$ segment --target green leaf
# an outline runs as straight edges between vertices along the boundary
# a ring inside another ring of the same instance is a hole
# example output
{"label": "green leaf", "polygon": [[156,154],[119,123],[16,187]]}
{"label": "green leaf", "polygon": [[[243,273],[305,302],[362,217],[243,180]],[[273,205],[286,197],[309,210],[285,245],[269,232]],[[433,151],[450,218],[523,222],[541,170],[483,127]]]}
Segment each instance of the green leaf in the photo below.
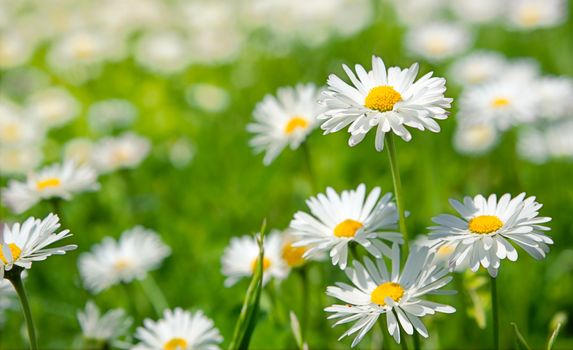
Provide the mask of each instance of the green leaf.
{"label": "green leaf", "polygon": [[266,226],[266,220],[263,220],[262,226],[259,234],[256,235],[257,242],[259,247],[259,256],[256,269],[249,285],[241,311],[235,328],[234,334],[228,350],[244,350],[248,349],[251,337],[256,326],[259,307],[260,298],[262,290],[264,251],[264,237]]}
{"label": "green leaf", "polygon": [[546,350],[551,350],[556,339],[560,330],[562,325],[561,323],[557,323],[550,336],[547,342],[546,346]]}
{"label": "green leaf", "polygon": [[531,350],[530,346],[528,344],[520,332],[516,324],[512,322],[511,324],[513,328],[515,336],[516,336],[516,344],[517,349],[522,349]]}

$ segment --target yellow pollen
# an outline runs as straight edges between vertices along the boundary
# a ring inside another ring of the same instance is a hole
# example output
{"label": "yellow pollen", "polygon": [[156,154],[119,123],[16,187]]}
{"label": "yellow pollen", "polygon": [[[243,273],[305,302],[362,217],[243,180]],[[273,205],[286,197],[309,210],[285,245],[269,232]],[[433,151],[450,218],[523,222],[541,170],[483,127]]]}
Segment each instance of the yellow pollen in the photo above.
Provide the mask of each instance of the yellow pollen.
{"label": "yellow pollen", "polygon": [[188,345],[186,340],[182,338],[177,337],[171,339],[163,345],[163,350],[184,350],[187,346]]}
{"label": "yellow pollen", "polygon": [[49,178],[44,180],[36,182],[37,189],[40,191],[42,191],[48,188],[61,186],[60,185],[61,183],[60,179],[56,178]]}
{"label": "yellow pollen", "polygon": [[304,118],[300,116],[293,116],[288,122],[285,126],[284,128],[284,132],[288,135],[292,134],[294,132],[299,129],[306,129],[309,125],[308,121]]}
{"label": "yellow pollen", "polygon": [[404,290],[400,284],[392,282],[385,282],[377,287],[371,294],[371,301],[381,306],[386,306],[385,298],[389,297],[396,302],[400,300],[404,294]]}
{"label": "yellow pollen", "polygon": [[510,100],[506,98],[502,97],[500,97],[493,99],[491,102],[492,107],[497,108],[505,107],[509,105],[510,104]]}
{"label": "yellow pollen", "polygon": [[479,234],[488,234],[494,232],[498,230],[503,226],[503,222],[496,216],[488,215],[483,215],[472,218],[468,223],[468,227],[471,232]]}
{"label": "yellow pollen", "polygon": [[296,267],[300,266],[304,264],[304,260],[303,255],[306,251],[306,247],[293,247],[291,243],[285,243],[282,248],[282,257],[286,262],[288,266],[292,267]]}
{"label": "yellow pollen", "polygon": [[[12,256],[12,260],[15,260],[19,258],[21,253],[21,249],[15,244],[13,243],[9,243],[8,246],[10,250]],[[2,251],[2,245],[0,245],[0,261],[1,259],[4,263],[8,263],[8,262]]]}
{"label": "yellow pollen", "polygon": [[124,259],[118,259],[114,264],[114,268],[117,270],[124,270],[130,266],[131,264],[128,260]]}
{"label": "yellow pollen", "polygon": [[[264,257],[263,260],[263,271],[265,271],[270,267],[271,263],[271,262],[268,258]],[[254,273],[257,267],[258,261],[259,260],[258,257],[254,259],[251,264],[251,268],[253,272]]]}
{"label": "yellow pollen", "polygon": [[371,89],[365,99],[364,105],[368,108],[374,110],[378,111],[383,112],[391,111],[397,102],[401,101],[402,97],[400,93],[396,91],[393,87],[389,86],[378,86]]}
{"label": "yellow pollen", "polygon": [[348,237],[346,238],[354,237],[357,231],[362,227],[363,227],[363,224],[357,221],[350,219],[346,219],[337,225],[334,229],[334,235],[337,237]]}

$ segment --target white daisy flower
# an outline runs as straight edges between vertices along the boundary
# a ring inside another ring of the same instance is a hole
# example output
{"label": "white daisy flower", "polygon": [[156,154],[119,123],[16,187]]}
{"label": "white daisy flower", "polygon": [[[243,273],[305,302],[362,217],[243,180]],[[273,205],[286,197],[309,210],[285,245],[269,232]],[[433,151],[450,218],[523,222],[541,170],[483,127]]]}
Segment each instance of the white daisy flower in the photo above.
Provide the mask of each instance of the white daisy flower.
{"label": "white daisy flower", "polygon": [[326,111],[317,118],[325,120],[321,126],[325,134],[338,131],[350,125],[348,130],[351,134],[349,145],[354,146],[362,141],[370,129],[377,126],[375,145],[377,150],[381,151],[384,146],[384,137],[387,132],[393,132],[406,141],[411,140],[411,134],[404,126],[413,127],[422,130],[428,129],[433,132],[440,132],[440,127],[434,119],[442,120],[447,118],[448,113],[445,108],[450,108],[452,99],[444,97],[446,79],[434,77],[430,72],[414,83],[418,70],[418,65],[414,64],[409,68],[403,70],[397,67],[390,67],[387,72],[383,60],[373,55],[372,62],[373,70],[368,72],[360,65],[355,66],[358,77],[344,64],[343,67],[354,86],[349,85],[332,73],[328,78],[328,91],[323,92],[322,102],[326,107]]}
{"label": "white daisy flower", "polygon": [[405,43],[408,50],[416,55],[432,61],[441,61],[453,57],[462,53],[468,49],[472,44],[473,40],[472,35],[465,27],[459,24],[446,22],[434,22],[421,24],[410,29],[406,34]]}
{"label": "white daisy flower", "polygon": [[539,82],[535,85],[535,92],[540,116],[549,119],[558,119],[570,117],[573,115],[573,80],[571,77],[559,76],[548,76],[546,77],[542,77]]}
{"label": "white daisy flower", "polygon": [[89,340],[103,342],[108,344],[116,340],[121,336],[125,334],[133,321],[127,316],[124,310],[120,309],[114,309],[102,314],[96,305],[93,301],[88,301],[84,310],[78,312],[77,317],[84,338]]}
{"label": "white daisy flower", "polygon": [[453,215],[441,214],[431,220],[440,226],[430,227],[430,238],[438,242],[438,247],[444,244],[453,244],[455,248],[449,263],[453,269],[462,264],[467,264],[475,273],[480,265],[487,269],[491,277],[496,277],[500,265],[500,261],[506,258],[512,261],[516,261],[518,256],[516,249],[510,244],[510,240],[518,245],[534,258],[539,259],[543,258],[549,250],[548,244],[553,244],[552,239],[545,235],[542,231],[548,231],[549,227],[541,226],[552,218],[538,216],[538,212],[542,205],[535,201],[535,197],[524,198],[526,193],[522,193],[513,199],[509,194],[505,194],[498,199],[494,193],[487,198],[479,194],[473,198],[465,197],[463,203],[451,198],[450,203],[461,216],[461,218]]}
{"label": "white daisy flower", "polygon": [[366,197],[366,188],[365,184],[360,184],[356,190],[344,190],[340,195],[332,188],[327,188],[325,194],[319,194],[306,201],[311,213],[298,211],[289,225],[293,234],[300,239],[293,246],[309,246],[308,250],[303,254],[304,258],[309,258],[322,253],[329,253],[333,265],[339,265],[341,269],[345,269],[348,261],[348,246],[355,243],[361,245],[371,254],[378,258],[385,254],[389,254],[390,248],[380,240],[383,239],[397,243],[403,243],[401,235],[393,230],[397,228],[398,218],[396,206],[392,201],[392,193],[387,193],[380,198],[381,190],[376,186]]}
{"label": "white daisy flower", "polygon": [[488,123],[461,123],[458,124],[454,134],[454,147],[459,153],[477,155],[486,153],[496,145],[499,139],[499,132],[494,126]]}
{"label": "white daisy flower", "polygon": [[106,236],[102,242],[93,246],[90,252],[82,253],[79,258],[78,263],[79,270],[85,287],[94,293],[98,293],[114,285],[121,283],[128,283],[135,279],[140,280],[144,279],[149,271],[157,269],[165,258],[170,255],[170,249],[161,240],[157,232],[137,226],[129,230],[124,231],[118,241]]}
{"label": "white daisy flower", "polygon": [[456,16],[456,17],[465,22],[480,24],[484,24],[495,20],[502,15],[505,9],[504,2],[496,0],[482,0],[478,1],[472,0],[450,0],[450,7]]}
{"label": "white daisy flower", "polygon": [[559,25],[566,21],[568,12],[568,6],[567,1],[563,0],[511,0],[507,9],[507,17],[512,27],[519,29],[527,30],[551,27]]}
{"label": "white daisy flower", "polygon": [[[286,229],[281,233],[282,239],[281,255],[284,262],[288,267],[292,269],[300,267],[304,265],[309,260],[304,258],[304,254],[308,251],[309,247],[307,246],[298,246],[296,243],[300,240],[293,233],[290,229]],[[325,255],[317,255],[313,257],[313,260],[323,260]]]}
{"label": "white daisy flower", "polygon": [[30,269],[34,261],[42,261],[52,255],[62,255],[69,251],[77,248],[77,245],[70,245],[54,248],[48,248],[48,246],[63,239],[71,236],[69,230],[64,230],[58,233],[54,233],[60,228],[59,217],[54,214],[50,214],[42,220],[31,217],[27,219],[23,224],[16,223],[11,226],[5,225],[0,235],[0,278],[4,276],[4,272],[11,270],[15,266],[26,269]]}
{"label": "white daisy flower", "polygon": [[539,62],[532,58],[517,58],[519,59],[514,59],[507,63],[504,69],[498,77],[498,81],[506,81],[510,83],[525,85],[523,84],[537,85],[540,78],[540,67]]}
{"label": "white daisy flower", "polygon": [[3,203],[17,213],[21,213],[29,209],[43,199],[56,198],[61,198],[67,200],[71,199],[72,195],[86,191],[94,191],[99,189],[96,172],[90,166],[79,166],[72,162],[66,162],[59,164],[54,164],[44,168],[36,172],[32,172],[28,174],[26,181],[11,180],[6,188],[2,189]]}
{"label": "white daisy flower", "polygon": [[519,156],[531,162],[541,164],[553,158],[560,159],[558,158],[573,159],[573,140],[571,136],[573,133],[573,120],[568,119],[561,121],[555,122],[543,127],[531,127],[523,129],[518,133],[517,150]]}
{"label": "white daisy flower", "polygon": [[[253,274],[257,265],[259,254],[259,248],[254,236],[250,235],[246,235],[241,237],[233,237],[225,250],[221,259],[222,269],[222,273],[227,277],[225,281],[225,286],[229,287],[233,285],[242,278],[250,278]],[[273,230],[269,235],[265,236],[264,243],[263,274],[263,284],[267,284],[272,277],[279,281],[287,277],[289,270],[287,265],[282,259],[282,239],[279,231]]]}
{"label": "white daisy flower", "polygon": [[103,133],[109,133],[114,130],[128,127],[135,121],[137,114],[137,110],[133,104],[130,101],[122,99],[108,99],[92,104],[88,110],[88,118],[90,126],[94,130]]}
{"label": "white daisy flower", "polygon": [[507,64],[506,60],[500,53],[489,51],[476,51],[454,62],[450,69],[450,75],[452,80],[463,86],[479,84],[494,80],[501,75]]}
{"label": "white daisy flower", "polygon": [[157,321],[149,319],[144,319],[144,327],[139,327],[136,332],[135,336],[141,342],[130,349],[135,350],[155,350],[159,349],[170,350],[189,350],[193,349],[210,350],[215,350],[220,349],[219,345],[223,340],[223,338],[211,319],[207,318],[202,311],[191,312],[185,311],[180,308],[172,310],[165,310],[163,318]]}
{"label": "white daisy flower", "polygon": [[41,147],[33,145],[34,146],[4,147],[0,147],[0,175],[23,175],[36,168],[41,162],[43,157]]}
{"label": "white daisy flower", "polygon": [[317,125],[317,117],[321,112],[322,107],[318,104],[319,90],[314,84],[300,84],[295,87],[288,87],[278,88],[277,97],[267,94],[262,101],[257,104],[254,113],[255,122],[248,125],[247,130],[256,135],[250,140],[250,145],[258,152],[266,152],[264,159],[265,165],[269,165],[287,145],[296,150]]}
{"label": "white daisy flower", "polygon": [[393,6],[398,20],[404,24],[410,26],[423,23],[427,23],[436,18],[442,16],[445,11],[448,4],[448,0],[392,0],[391,2]]}
{"label": "white daisy flower", "polygon": [[44,136],[44,132],[40,125],[32,119],[26,117],[19,107],[8,101],[0,100],[0,146],[18,146],[34,144],[38,144],[43,141]]}
{"label": "white daisy flower", "polygon": [[152,32],[146,33],[138,40],[135,50],[135,59],[141,66],[151,71],[161,74],[174,74],[182,71],[190,64],[189,49],[185,37],[176,32],[163,32]]}
{"label": "white daisy flower", "polygon": [[34,51],[35,47],[34,40],[24,33],[18,30],[8,30],[4,27],[2,32],[0,35],[0,68],[4,70],[22,65],[28,62]]}
{"label": "white daisy flower", "polygon": [[495,81],[477,86],[473,86],[464,90],[460,98],[458,118],[461,122],[474,123],[483,123],[493,125],[500,130],[504,131],[517,124],[532,122],[536,116],[536,109],[535,102],[530,93],[523,90],[520,85],[512,82]]}
{"label": "white daisy flower", "polygon": [[109,137],[102,139],[95,145],[93,153],[93,163],[99,173],[107,173],[124,168],[132,169],[136,167],[143,161],[150,151],[151,145],[148,139],[142,137],[130,132],[128,132],[116,137]]}
{"label": "white daisy flower", "polygon": [[391,271],[389,272],[383,259],[378,259],[374,262],[368,258],[364,259],[364,264],[354,260],[353,267],[346,268],[345,273],[351,281],[352,285],[340,282],[327,288],[327,295],[338,299],[345,304],[336,304],[324,309],[332,314],[327,318],[332,319],[339,319],[333,326],[356,321],[339,339],[358,333],[350,346],[355,347],[374,325],[380,316],[385,314],[389,334],[393,336],[396,342],[400,343],[400,329],[411,336],[415,331],[424,337],[429,337],[428,331],[419,318],[439,312],[444,313],[452,313],[456,310],[450,306],[422,299],[425,294],[446,294],[451,292],[438,290],[450,282],[452,277],[447,275],[448,269],[443,266],[432,264],[434,253],[429,253],[427,248],[421,248],[412,250],[403,269],[400,274],[400,251],[398,245],[393,245],[391,256]]}
{"label": "white daisy flower", "polygon": [[206,83],[200,83],[189,86],[186,90],[185,94],[186,100],[191,106],[195,106],[205,111],[212,113],[218,113],[222,112],[228,108],[230,101],[229,93],[223,88],[218,86]]}
{"label": "white daisy flower", "polygon": [[75,138],[67,142],[64,146],[63,156],[66,161],[75,162],[76,164],[89,165],[92,163],[92,155],[95,145],[93,141],[89,139],[85,138]]}
{"label": "white daisy flower", "polygon": [[52,128],[62,126],[66,124],[74,118],[78,116],[80,112],[80,103],[65,89],[53,87],[36,93],[27,101],[26,112],[34,119],[47,128]]}
{"label": "white daisy flower", "polygon": [[5,279],[0,279],[0,326],[3,326],[6,319],[5,312],[8,310],[16,308],[17,304],[17,295],[15,290],[12,284],[9,280]]}

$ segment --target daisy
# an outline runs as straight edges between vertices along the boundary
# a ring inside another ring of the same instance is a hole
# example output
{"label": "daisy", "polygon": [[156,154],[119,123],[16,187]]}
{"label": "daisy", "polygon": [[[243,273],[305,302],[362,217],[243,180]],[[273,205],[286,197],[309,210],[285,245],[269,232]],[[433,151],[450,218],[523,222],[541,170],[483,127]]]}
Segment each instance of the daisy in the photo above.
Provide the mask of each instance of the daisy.
{"label": "daisy", "polygon": [[89,139],[85,138],[75,138],[67,142],[64,146],[63,156],[66,161],[75,162],[76,164],[87,165],[92,165],[92,154],[95,146],[93,141]]}
{"label": "daisy", "polygon": [[424,23],[412,28],[407,32],[405,40],[406,46],[409,51],[416,55],[432,61],[441,61],[460,54],[468,49],[471,45],[473,40],[470,32],[463,26],[455,23],[443,22],[435,22],[431,23]]}
{"label": "daisy", "polygon": [[106,236],[102,242],[93,246],[90,252],[82,253],[79,258],[78,265],[81,277],[86,288],[94,293],[98,293],[114,285],[121,283],[128,283],[135,279],[143,280],[148,272],[158,268],[163,260],[170,254],[170,249],[161,240],[157,232],[137,226],[129,230],[124,231],[118,241]]}
{"label": "daisy", "polygon": [[146,33],[140,38],[135,47],[135,59],[141,66],[151,71],[161,74],[174,74],[183,71],[190,63],[189,50],[185,37],[176,32],[163,32],[159,31]]}
{"label": "daisy", "polygon": [[0,147],[0,175],[23,175],[36,168],[41,162],[43,157],[42,152],[39,146],[33,146],[5,147]]}
{"label": "daisy", "polygon": [[16,299],[17,295],[15,290],[11,282],[6,279],[0,279],[0,326],[3,326],[6,319],[5,312],[16,307],[17,303]]}
{"label": "daisy", "polygon": [[80,104],[67,90],[57,87],[54,87],[38,92],[31,96],[27,102],[26,109],[27,114],[29,115],[41,125],[47,128],[51,128],[63,126],[79,115],[80,111]]}
{"label": "daisy", "polygon": [[[303,257],[310,247],[306,246],[297,246],[296,243],[300,240],[293,233],[289,228],[281,233],[282,240],[281,253],[282,259],[287,266],[292,269],[300,267],[304,265],[308,261]],[[323,256],[315,256],[313,260],[322,260]]]}
{"label": "daisy", "polygon": [[386,68],[381,58],[373,56],[372,61],[373,70],[368,72],[360,65],[356,65],[356,70],[358,77],[344,64],[343,68],[354,86],[349,85],[332,73],[328,78],[328,91],[323,92],[322,102],[326,107],[326,111],[317,118],[324,120],[321,126],[325,134],[336,132],[348,126],[350,135],[349,145],[354,146],[362,141],[370,129],[377,126],[375,145],[378,151],[382,151],[384,144],[384,137],[387,132],[393,132],[406,141],[411,140],[411,134],[404,126],[413,127],[422,130],[428,129],[433,132],[440,132],[440,127],[434,119],[442,120],[447,118],[447,110],[451,105],[452,99],[443,97],[446,89],[444,78],[431,77],[433,73],[427,74],[414,83],[418,70],[418,65],[414,64],[409,68],[403,70],[397,67]]}
{"label": "daisy", "polygon": [[248,125],[247,130],[255,135],[249,143],[257,152],[266,151],[264,159],[265,165],[269,165],[287,145],[296,150],[317,125],[317,117],[321,111],[321,107],[317,102],[319,95],[319,89],[313,84],[300,84],[295,87],[288,87],[278,88],[277,97],[269,95],[265,96],[263,100],[257,104],[254,113],[255,122]]}
{"label": "daisy", "polygon": [[305,246],[309,247],[302,257],[309,258],[322,253],[329,253],[333,265],[339,265],[341,269],[345,269],[348,261],[348,246],[355,243],[361,245],[371,254],[378,258],[390,252],[389,247],[379,239],[383,239],[397,243],[403,243],[401,235],[393,230],[397,228],[398,217],[396,206],[392,201],[392,193],[387,193],[380,198],[381,190],[376,186],[366,197],[366,188],[364,184],[360,184],[356,190],[344,190],[340,195],[331,188],[327,188],[325,194],[319,194],[315,197],[311,197],[306,203],[310,210],[310,214],[302,211],[297,212],[290,224],[291,233],[300,239],[293,246]]}
{"label": "daisy", "polygon": [[16,29],[12,29],[4,28],[0,36],[0,69],[4,70],[20,66],[28,62],[34,51],[36,42],[29,35],[26,35],[24,31],[20,31]]}
{"label": "daisy", "polygon": [[471,123],[487,123],[493,125],[499,130],[504,131],[517,124],[531,122],[535,119],[536,115],[535,102],[530,93],[523,90],[520,85],[515,83],[502,81],[495,81],[466,89],[462,94],[460,98],[459,111],[458,117],[460,121]]}
{"label": "daisy", "polygon": [[506,67],[507,63],[505,58],[500,54],[496,52],[486,51],[476,51],[454,62],[450,69],[450,75],[454,81],[463,86],[479,84],[491,81],[500,76]]}
{"label": "daisy", "polygon": [[518,134],[517,150],[520,157],[526,159],[531,162],[540,164],[546,162],[550,159],[557,158],[573,159],[573,142],[571,142],[571,136],[573,133],[573,121],[567,118],[566,120],[554,122],[542,127],[531,127],[521,130]]}
{"label": "daisy", "polygon": [[12,180],[8,183],[8,187],[2,189],[3,203],[16,213],[21,213],[29,209],[43,199],[56,198],[61,198],[67,200],[71,199],[72,195],[86,191],[93,191],[99,189],[99,184],[96,182],[97,176],[94,170],[87,166],[79,166],[72,162],[65,162],[61,164],[54,164],[37,171],[28,174],[26,181],[22,181]]}
{"label": "daisy", "polygon": [[54,214],[50,214],[42,220],[31,217],[27,219],[23,224],[16,223],[11,226],[5,225],[0,235],[0,278],[4,276],[4,272],[12,270],[15,266],[25,269],[30,269],[34,261],[42,261],[52,255],[62,255],[69,251],[77,248],[76,244],[53,248],[46,247],[58,241],[71,236],[69,230],[64,230],[58,233],[54,233],[60,228],[59,217]]}
{"label": "daisy", "polygon": [[486,153],[496,145],[499,139],[499,133],[495,127],[488,123],[459,123],[454,134],[454,147],[459,153],[477,155]]}
{"label": "daisy", "polygon": [[345,272],[352,284],[340,283],[327,287],[327,295],[340,300],[345,304],[335,304],[324,309],[332,314],[328,319],[339,319],[333,326],[356,321],[339,339],[358,333],[350,346],[355,347],[374,325],[380,316],[385,314],[388,332],[400,344],[400,329],[411,335],[415,331],[424,337],[429,337],[428,331],[419,318],[439,312],[444,313],[452,313],[456,310],[450,306],[421,299],[425,294],[447,294],[451,292],[438,290],[450,282],[453,277],[447,276],[448,270],[443,266],[432,264],[434,253],[429,253],[427,248],[420,248],[412,250],[403,269],[400,274],[400,250],[397,244],[392,246],[391,261],[392,265],[390,273],[383,260],[379,258],[374,262],[368,258],[364,259],[364,264],[356,261]]}
{"label": "daisy", "polygon": [[539,28],[544,28],[556,26],[566,21],[568,10],[567,1],[563,0],[510,0],[507,12],[507,16],[510,23],[514,28],[528,30]]}
{"label": "daisy", "polygon": [[132,322],[131,318],[127,317],[124,310],[120,309],[111,310],[104,314],[101,314],[100,311],[93,301],[88,301],[84,310],[77,312],[77,318],[82,330],[82,334],[85,339],[109,344],[126,333]]}
{"label": "daisy", "polygon": [[465,22],[480,24],[484,24],[498,19],[505,9],[504,3],[497,0],[482,0],[478,1],[472,0],[450,0],[450,7],[456,17]]}
{"label": "daisy", "polygon": [[13,146],[21,146],[25,145],[38,144],[42,142],[44,137],[44,130],[39,124],[32,119],[26,117],[18,107],[9,102],[0,100],[0,147]]}
{"label": "daisy", "polygon": [[93,130],[103,133],[109,133],[115,130],[129,127],[134,121],[137,115],[137,110],[133,104],[130,101],[121,99],[108,99],[92,104],[88,110],[88,118],[90,126]]}
{"label": "daisy", "polygon": [[571,77],[559,76],[547,76],[541,78],[539,82],[535,85],[537,100],[537,104],[539,108],[539,115],[547,119],[558,119],[570,117],[573,112],[573,80]]}
{"label": "daisy", "polygon": [[[229,287],[233,285],[242,278],[250,278],[256,269],[259,255],[259,248],[254,236],[250,235],[232,238],[229,245],[225,250],[221,259],[222,267],[222,273],[227,277],[225,281],[225,286]],[[282,258],[282,239],[279,231],[273,230],[264,240],[263,279],[263,284],[268,283],[271,278],[281,281],[288,276],[288,267]]]}
{"label": "daisy", "polygon": [[509,194],[505,194],[498,199],[494,193],[487,198],[479,194],[473,198],[465,197],[463,203],[453,199],[449,201],[462,218],[453,215],[443,214],[431,220],[440,226],[429,227],[431,231],[430,238],[437,241],[439,246],[446,244],[453,244],[455,249],[450,260],[451,267],[455,269],[458,265],[467,264],[475,273],[480,265],[487,269],[491,277],[496,277],[501,260],[506,258],[512,261],[516,261],[518,256],[517,252],[510,242],[514,242],[534,258],[542,259],[549,250],[548,245],[554,242],[542,232],[550,229],[542,224],[549,222],[551,218],[538,216],[538,212],[542,205],[535,201],[535,197],[524,198],[526,193],[522,193],[513,199]]}
{"label": "daisy", "polygon": [[93,153],[93,163],[99,173],[108,173],[120,169],[126,168],[131,169],[137,167],[145,158],[148,154],[151,146],[149,140],[130,132],[128,132],[116,137],[108,137],[101,140],[95,145]]}
{"label": "daisy", "polygon": [[206,83],[198,83],[200,84],[195,84],[187,88],[185,93],[187,101],[190,105],[211,113],[220,113],[224,111],[229,107],[230,99],[229,93],[224,88],[214,85]]}
{"label": "daisy", "polygon": [[218,344],[222,342],[223,338],[211,319],[207,318],[202,311],[197,311],[193,313],[177,308],[173,310],[165,310],[163,318],[157,321],[149,319],[144,319],[144,327],[139,327],[136,332],[135,336],[141,342],[130,349],[135,350],[155,350],[159,349],[170,350],[189,350],[193,349],[210,350],[215,350],[220,348]]}

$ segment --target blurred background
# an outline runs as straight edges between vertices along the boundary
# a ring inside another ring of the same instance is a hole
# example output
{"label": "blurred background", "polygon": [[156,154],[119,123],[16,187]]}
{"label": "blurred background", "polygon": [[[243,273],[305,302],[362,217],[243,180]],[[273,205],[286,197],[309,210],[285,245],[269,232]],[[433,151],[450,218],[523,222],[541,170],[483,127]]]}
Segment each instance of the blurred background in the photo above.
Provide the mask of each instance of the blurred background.
{"label": "blurred background", "polygon": [[[261,155],[254,155],[247,141],[252,137],[246,130],[256,103],[280,87],[312,82],[322,87],[331,72],[343,77],[342,64],[362,64],[369,69],[372,54],[382,57],[388,66],[420,63],[421,75],[430,71],[449,80],[446,96],[454,98],[451,117],[441,123],[442,133],[413,132],[413,141],[397,143],[410,232],[425,234],[433,216],[451,210],[447,199],[477,194],[525,192],[544,204],[541,215],[553,217],[550,234],[556,242],[547,258],[539,262],[520,252],[518,263],[502,263],[499,279],[502,344],[513,347],[514,337],[508,322],[515,322],[534,349],[545,343],[552,321],[567,319],[554,349],[573,349],[573,163],[573,26],[567,0],[255,0],[249,1],[73,0],[0,0],[0,185],[4,188],[10,179],[23,179],[27,172],[67,159],[90,164],[103,139],[130,132],[148,140],[151,146],[141,163],[131,169],[101,171],[99,192],[82,194],[61,205],[61,216],[79,250],[37,264],[26,279],[42,349],[78,349],[82,335],[75,314],[91,298],[104,310],[128,306],[128,297],[122,288],[112,287],[94,296],[84,289],[77,269],[77,256],[107,236],[118,238],[123,231],[139,224],[158,232],[173,252],[153,275],[172,306],[202,310],[216,323],[228,345],[248,282],[225,288],[220,259],[231,237],[257,232],[264,217],[271,228],[285,229],[295,211],[305,209],[304,200],[313,194],[302,150],[285,149],[273,163],[264,167]],[[393,190],[386,154],[375,152],[373,136],[349,149],[345,132],[324,136],[316,129],[307,141],[318,190],[355,188],[359,183]],[[458,313],[424,319],[432,335],[424,344],[427,349],[485,348],[488,343],[489,299],[485,274],[457,274],[455,282],[467,289],[462,298],[447,299],[459,309]],[[473,123],[463,111],[457,116],[465,96],[497,80],[513,82],[521,95],[535,99],[531,117],[501,129],[488,122]],[[311,349],[349,348],[350,340],[336,341],[343,329],[331,329],[322,309],[334,302],[323,293],[326,286],[345,277],[327,264],[311,265],[310,326],[306,337]],[[291,349],[295,344],[287,321],[272,316],[270,296],[263,294],[262,315],[251,344],[257,349]],[[1,309],[0,349],[22,349],[23,318],[16,303]],[[298,276],[293,272],[275,291],[284,309],[298,309],[302,299]],[[54,208],[44,201],[19,216],[2,206],[0,222],[22,221],[29,216],[43,217]],[[131,333],[146,317],[157,318],[141,290],[132,288],[136,309]],[[377,346],[380,337],[378,329],[358,346],[364,350]],[[34,131],[23,143],[8,126]]]}

